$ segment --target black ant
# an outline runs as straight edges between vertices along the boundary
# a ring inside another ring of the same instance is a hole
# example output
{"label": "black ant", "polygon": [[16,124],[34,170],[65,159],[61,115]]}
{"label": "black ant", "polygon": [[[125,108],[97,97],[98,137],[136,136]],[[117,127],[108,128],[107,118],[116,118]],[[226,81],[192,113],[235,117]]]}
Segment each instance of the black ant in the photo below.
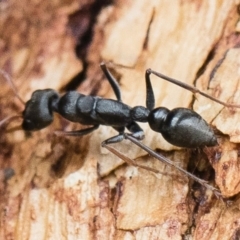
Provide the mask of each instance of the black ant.
{"label": "black ant", "polygon": [[[150,69],[146,70],[145,78],[147,91],[146,104],[147,107],[139,106],[132,108],[122,102],[120,89],[118,84],[107,68],[104,62],[100,66],[111,86],[116,96],[117,100],[103,98],[84,95],[76,91],[71,91],[62,96],[52,89],[36,90],[32,95],[30,100],[26,102],[24,110],[21,117],[23,118],[22,127],[24,131],[37,131],[46,127],[52,123],[53,119],[53,112],[57,112],[64,118],[72,122],[76,122],[85,125],[92,125],[92,127],[75,131],[56,131],[56,133],[68,136],[80,136],[85,135],[97,129],[101,125],[105,125],[113,127],[119,134],[108,139],[102,142],[102,146],[107,148],[111,151],[107,145],[121,141],[125,138],[138,140],[142,140],[144,137],[143,129],[135,122],[148,122],[149,126],[155,131],[161,133],[166,140],[170,143],[177,146],[189,148],[194,148],[208,146],[213,146],[217,144],[217,140],[212,130],[205,120],[198,114],[190,109],[182,108],[176,108],[171,111],[164,107],[154,108],[155,102],[154,95],[150,80],[150,74],[154,74],[164,79],[187,89],[194,93],[198,93],[215,101],[229,107],[240,107],[239,105],[226,104],[184,83],[165,76]],[[20,116],[13,116],[5,119],[0,122],[0,126],[15,118]],[[198,178],[189,173],[182,169],[181,171],[196,180]],[[125,127],[131,132],[131,136],[125,135]],[[200,183],[206,186],[206,182],[200,179]],[[0,72],[8,79],[5,72]],[[15,88],[11,87],[16,92]]]}
{"label": "black ant", "polygon": [[[100,98],[102,97],[87,96],[75,91],[70,91],[61,97],[54,89],[35,90],[32,95],[31,99],[26,102],[22,116],[23,120],[22,125],[22,129],[26,131],[38,131],[50,125],[53,121],[53,112],[57,112],[64,118],[72,122],[76,122],[85,125],[92,125],[92,127],[75,131],[58,131],[57,133],[69,136],[81,136],[89,133],[97,129],[101,125],[111,126],[120,133],[102,142],[102,146],[112,143],[121,142],[124,138],[125,127],[131,132],[133,137],[139,140],[144,139],[144,132],[136,122],[148,122],[149,126],[155,131],[161,133],[168,142],[179,147],[193,148],[207,146],[213,146],[218,144],[214,133],[205,120],[197,113],[187,108],[176,108],[171,111],[163,107],[154,108],[155,102],[154,95],[150,80],[151,73],[161,77],[163,76],[149,69],[146,72],[145,76],[147,93],[146,104],[147,107],[137,106],[132,108],[122,102],[120,89],[116,81],[103,62],[100,67],[108,80],[116,96],[117,100]],[[164,76],[164,79],[174,81]],[[182,82],[181,85],[189,90]],[[2,123],[10,119],[7,117]],[[233,105],[227,105],[232,107]]]}

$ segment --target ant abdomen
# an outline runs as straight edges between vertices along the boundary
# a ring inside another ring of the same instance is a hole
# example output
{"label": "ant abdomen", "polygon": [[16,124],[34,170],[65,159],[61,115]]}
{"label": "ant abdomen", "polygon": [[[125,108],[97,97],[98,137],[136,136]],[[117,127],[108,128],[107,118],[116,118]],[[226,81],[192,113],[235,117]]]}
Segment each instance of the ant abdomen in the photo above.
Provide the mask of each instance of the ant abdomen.
{"label": "ant abdomen", "polygon": [[33,93],[30,100],[26,102],[25,109],[23,112],[23,119],[22,128],[27,131],[36,131],[44,128],[51,124],[53,120],[53,110],[57,105],[59,99],[59,95],[58,94],[55,90],[51,89],[47,89],[43,90],[38,90],[34,92]]}
{"label": "ant abdomen", "polygon": [[151,111],[148,117],[148,121],[151,128],[155,131],[161,133],[165,140],[174,145],[181,147],[192,148],[208,146],[214,146],[217,144],[217,140],[212,129],[211,129],[207,123],[200,115],[193,111],[189,109],[183,108],[176,108],[171,111],[164,107],[160,107]]}

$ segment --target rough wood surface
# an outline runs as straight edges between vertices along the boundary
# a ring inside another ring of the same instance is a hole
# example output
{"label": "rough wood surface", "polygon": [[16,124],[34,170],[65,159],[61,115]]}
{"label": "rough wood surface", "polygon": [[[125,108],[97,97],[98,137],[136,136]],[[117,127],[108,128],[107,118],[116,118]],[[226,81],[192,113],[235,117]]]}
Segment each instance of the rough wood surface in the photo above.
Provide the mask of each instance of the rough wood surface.
{"label": "rough wood surface", "polygon": [[[153,84],[156,97],[156,106],[164,106],[170,109],[177,107],[191,107],[200,114],[213,126],[218,136],[219,146],[202,150],[188,150],[176,148],[164,141],[161,135],[150,130],[147,124],[142,124],[145,134],[144,143],[151,148],[160,152],[178,163],[182,167],[190,170],[219,187],[228,202],[217,199],[213,193],[190,181],[176,170],[157,161],[127,141],[117,144],[116,148],[138,162],[162,171],[164,174],[154,174],[142,169],[127,165],[106,150],[101,148],[101,142],[117,133],[112,128],[103,126],[90,135],[79,138],[67,138],[53,135],[55,129],[73,130],[81,128],[76,124],[70,124],[56,115],[54,124],[44,130],[27,135],[21,130],[6,132],[19,124],[21,120],[15,121],[6,129],[0,128],[0,147],[0,239],[165,239],[238,239],[240,235],[240,210],[239,206],[240,178],[239,170],[240,110],[226,108],[198,95],[194,96],[189,92],[153,76]],[[123,101],[131,106],[145,105],[145,89],[144,74],[146,69],[150,68],[198,87],[202,90],[226,102],[240,103],[240,74],[239,1],[231,0],[172,1],[166,0],[126,0],[106,1],[97,15],[96,7],[101,8],[93,1],[22,1],[11,0],[0,2],[0,69],[4,69],[11,75],[21,97],[26,101],[35,89],[53,88],[63,93],[72,78],[82,71],[86,73],[85,81],[80,84],[78,90],[83,93],[115,98],[99,67],[100,61],[112,62],[111,68],[121,87]],[[0,119],[22,111],[23,107],[15,97],[5,79],[0,77]],[[84,46],[84,34],[92,27],[92,36]],[[83,46],[78,53],[78,59],[75,54],[76,46]]]}

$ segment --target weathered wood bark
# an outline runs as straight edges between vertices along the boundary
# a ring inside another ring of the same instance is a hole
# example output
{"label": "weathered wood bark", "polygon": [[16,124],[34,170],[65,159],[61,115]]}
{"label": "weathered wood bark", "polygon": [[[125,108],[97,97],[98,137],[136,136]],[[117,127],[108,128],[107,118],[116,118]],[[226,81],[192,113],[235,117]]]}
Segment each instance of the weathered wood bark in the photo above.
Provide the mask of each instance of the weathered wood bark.
{"label": "weathered wood bark", "polygon": [[[144,144],[176,161],[182,167],[191,170],[196,167],[195,173],[219,187],[225,198],[234,197],[230,206],[210,192],[191,182],[176,170],[165,165],[152,158],[127,141],[117,144],[116,148],[138,162],[162,171],[164,174],[156,174],[125,164],[100,146],[102,141],[117,133],[109,127],[103,126],[90,135],[79,138],[58,137],[53,134],[55,129],[80,129],[79,125],[74,125],[64,121],[57,114],[53,125],[44,130],[26,136],[22,130],[14,131],[6,131],[18,125],[20,120],[13,122],[5,129],[1,128],[0,151],[0,189],[1,195],[0,239],[174,239],[238,239],[240,234],[240,210],[239,205],[240,179],[238,158],[240,137],[240,109],[229,109],[200,96],[195,97],[189,92],[153,76],[154,91],[156,96],[156,106],[164,106],[170,109],[177,107],[192,107],[211,124],[218,134],[219,146],[201,151],[190,151],[176,148],[164,141],[161,135],[150,130],[147,124],[142,124],[145,134]],[[12,1],[0,1],[1,18],[0,39],[0,68],[5,70],[11,75],[20,95],[26,102],[34,90],[48,88],[65,91],[70,80],[83,69],[86,74],[86,79],[77,90],[87,94],[96,93],[101,96],[115,98],[99,67],[101,59],[124,67],[114,66],[113,70],[121,87],[123,101],[131,106],[145,105],[145,92],[144,71],[150,67],[155,70],[193,85],[223,101],[239,104],[240,50],[238,1],[230,0],[208,0],[184,1],[154,0],[116,1],[109,5],[104,6],[95,21],[91,14],[96,14],[94,1],[55,1],[51,4],[46,1]],[[0,119],[21,112],[23,107],[15,97],[5,79],[1,76],[0,107]],[[75,48],[77,44],[85,47],[79,51],[80,61],[75,55]],[[90,28],[94,22],[92,38],[84,45],[84,37],[91,36]]]}

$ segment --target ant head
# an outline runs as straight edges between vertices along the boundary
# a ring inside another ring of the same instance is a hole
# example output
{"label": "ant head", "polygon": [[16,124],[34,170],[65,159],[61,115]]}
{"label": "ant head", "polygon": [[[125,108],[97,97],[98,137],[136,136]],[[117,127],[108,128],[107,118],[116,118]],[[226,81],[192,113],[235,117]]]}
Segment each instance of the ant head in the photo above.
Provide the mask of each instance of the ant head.
{"label": "ant head", "polygon": [[25,103],[18,94],[15,86],[9,74],[5,71],[0,69],[0,73],[10,85],[15,95],[25,107],[25,109],[21,115],[16,115],[7,117],[0,122],[0,127],[6,125],[10,122],[17,118],[22,117],[23,119],[22,125],[22,129],[28,131],[36,131],[46,127],[52,123],[53,119],[53,111],[57,109],[57,104],[59,99],[59,95],[56,91],[51,89],[39,90],[35,91],[32,95],[30,100]]}
{"label": "ant head", "polygon": [[33,93],[30,100],[26,102],[25,109],[22,114],[23,118],[22,128],[27,131],[36,131],[44,128],[51,124],[53,120],[53,110],[56,108],[58,100],[59,100],[59,96],[55,90],[50,89],[47,89],[43,90],[38,90],[34,92]]}

